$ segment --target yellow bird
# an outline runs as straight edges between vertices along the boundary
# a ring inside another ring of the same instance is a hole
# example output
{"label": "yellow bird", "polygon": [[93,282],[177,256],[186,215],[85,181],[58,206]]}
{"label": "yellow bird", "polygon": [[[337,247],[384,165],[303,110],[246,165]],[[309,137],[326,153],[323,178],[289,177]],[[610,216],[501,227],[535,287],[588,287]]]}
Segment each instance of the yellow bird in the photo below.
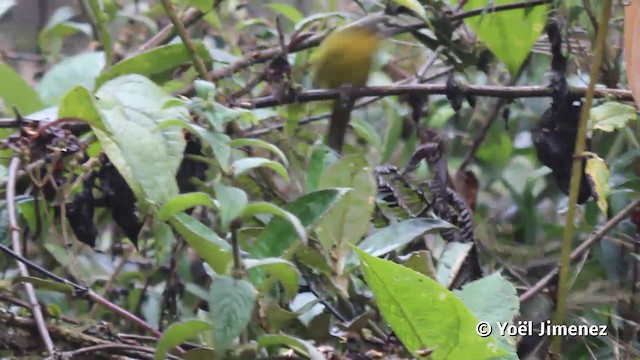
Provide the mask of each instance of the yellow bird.
{"label": "yellow bird", "polygon": [[[379,46],[380,38],[374,26],[353,26],[332,33],[321,43],[312,61],[315,71],[315,82],[318,87],[333,89],[350,86],[356,88],[365,86],[368,80],[374,56]],[[355,103],[355,99],[342,99],[334,101],[326,142],[328,146],[337,152],[341,154],[351,111]]]}

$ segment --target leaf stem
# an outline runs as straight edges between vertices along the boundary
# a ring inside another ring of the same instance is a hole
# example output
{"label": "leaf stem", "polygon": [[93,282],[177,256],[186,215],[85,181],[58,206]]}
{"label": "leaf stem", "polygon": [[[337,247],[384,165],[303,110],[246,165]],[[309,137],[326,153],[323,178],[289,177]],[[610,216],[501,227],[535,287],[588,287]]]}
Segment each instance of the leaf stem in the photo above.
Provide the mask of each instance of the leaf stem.
{"label": "leaf stem", "polygon": [[[565,320],[568,289],[570,258],[574,229],[574,220],[576,211],[578,194],[582,172],[582,155],[585,149],[587,127],[587,123],[594,96],[594,91],[603,57],[606,36],[611,15],[612,0],[604,0],[598,28],[593,62],[591,67],[590,80],[586,95],[585,103],[583,106],[576,140],[570,187],[568,210],[566,216],[566,223],[563,236],[561,262],[559,272],[559,278],[556,313],[554,319],[554,324],[563,324]],[[560,354],[562,347],[562,337],[558,336],[553,338],[551,351],[556,354]]]}

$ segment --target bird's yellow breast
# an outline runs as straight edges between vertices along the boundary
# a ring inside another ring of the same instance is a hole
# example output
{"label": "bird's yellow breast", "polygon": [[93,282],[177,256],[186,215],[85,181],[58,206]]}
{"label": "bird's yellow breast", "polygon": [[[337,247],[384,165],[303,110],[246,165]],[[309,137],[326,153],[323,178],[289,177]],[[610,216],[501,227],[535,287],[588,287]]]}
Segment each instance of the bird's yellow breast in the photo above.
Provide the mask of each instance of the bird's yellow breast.
{"label": "bird's yellow breast", "polygon": [[331,34],[320,44],[313,62],[315,70],[315,83],[322,88],[336,88],[348,84],[354,87],[361,87],[366,85],[375,53],[379,45],[379,37],[371,30],[363,28],[352,27]]}

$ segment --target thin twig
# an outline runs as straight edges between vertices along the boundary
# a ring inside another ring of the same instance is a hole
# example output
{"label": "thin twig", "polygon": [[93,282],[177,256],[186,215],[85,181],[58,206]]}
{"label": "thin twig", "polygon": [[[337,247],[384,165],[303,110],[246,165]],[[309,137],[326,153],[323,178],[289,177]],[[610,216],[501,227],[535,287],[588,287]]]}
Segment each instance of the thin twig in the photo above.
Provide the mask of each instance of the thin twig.
{"label": "thin twig", "polygon": [[[601,67],[606,41],[606,36],[609,25],[609,21],[611,14],[612,0],[604,0],[602,4],[602,10],[597,34],[596,43],[589,84],[577,132],[571,176],[569,196],[569,202],[563,236],[561,259],[561,266],[559,272],[558,290],[555,315],[553,321],[554,325],[562,325],[565,319],[567,294],[568,296],[570,255],[574,229],[574,220],[582,174],[583,154],[586,143],[587,123],[593,100],[595,87]],[[563,337],[555,336],[552,341],[552,351],[556,354],[561,354]]]}
{"label": "thin twig", "polygon": [[[170,24],[162,29],[154,36],[145,43],[139,47],[135,53],[131,56],[134,56],[150,49],[167,43],[176,35],[176,29],[174,25]],[[182,23],[187,27],[191,26],[193,24],[201,19],[205,14],[195,8],[189,8],[185,13],[182,19]],[[216,1],[216,3],[220,3],[222,1]]]}
{"label": "thin twig", "polygon": [[[16,185],[16,180],[19,166],[21,162],[18,157],[14,157],[10,163],[9,172],[9,177],[6,194],[6,204],[8,215],[13,249],[16,254],[21,256],[21,241],[17,219],[15,203]],[[29,283],[23,283],[29,302],[29,306],[35,322],[46,349],[49,355],[53,355],[55,350],[43,316],[41,308],[36,296],[33,286]],[[29,273],[27,267],[21,262],[17,262],[19,272],[22,277],[28,277]]]}
{"label": "thin twig", "polygon": [[[460,85],[461,94],[509,99],[541,97],[551,97],[553,88],[546,86],[506,86],[484,85]],[[284,99],[280,103],[273,95],[249,100],[240,100],[231,106],[249,109],[272,107],[286,104],[339,99],[341,90],[326,89],[300,91],[294,96]],[[349,96],[357,98],[375,96],[389,96],[415,94],[424,95],[447,94],[446,84],[412,84],[408,85],[376,86],[349,89]],[[600,98],[610,96],[626,101],[633,101],[633,96],[629,90],[606,88],[599,88],[594,90],[594,96]],[[587,87],[575,87],[570,89],[571,95],[585,96]]]}
{"label": "thin twig", "polygon": [[[610,232],[635,209],[640,205],[640,198],[638,198],[606,223],[602,228],[594,233],[592,237],[581,243],[570,255],[570,261],[572,262],[582,257],[585,252]],[[559,267],[557,266],[535,284],[521,295],[519,299],[521,304],[529,300],[544,289],[557,276]]]}
{"label": "thin twig", "polygon": [[188,54],[201,78],[210,82],[213,81],[211,76],[207,70],[202,58],[198,55],[194,45],[187,33],[186,28],[179,18],[170,0],[162,0],[161,2],[166,14],[173,24],[177,31],[179,36],[184,44]]}

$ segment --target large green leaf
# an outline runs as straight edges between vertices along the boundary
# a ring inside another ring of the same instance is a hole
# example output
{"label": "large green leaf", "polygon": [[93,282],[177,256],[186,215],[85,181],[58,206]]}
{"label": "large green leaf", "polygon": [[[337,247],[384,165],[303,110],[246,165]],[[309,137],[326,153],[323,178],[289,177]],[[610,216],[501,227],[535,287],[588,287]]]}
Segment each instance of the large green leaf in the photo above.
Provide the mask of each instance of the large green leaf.
{"label": "large green leaf", "polygon": [[0,112],[5,111],[10,114],[14,114],[12,108],[15,106],[21,114],[25,115],[43,109],[44,107],[37,92],[14,70],[7,64],[0,62],[0,93],[0,99],[4,105],[5,109],[0,108]]}
{"label": "large green leaf", "polygon": [[371,256],[356,249],[362,263],[362,267],[367,283],[371,289],[382,315],[408,350],[416,357],[424,350],[433,350],[431,356],[433,360],[448,359],[467,359],[482,360],[507,355],[507,352],[499,348],[497,341],[492,337],[484,338],[475,333],[478,320],[460,298],[430,278],[398,264]]}
{"label": "large green leaf", "polygon": [[[189,62],[190,58],[183,43],[170,44],[154,48],[126,59],[114,65],[101,74],[96,81],[98,86],[109,80],[125,74],[137,74],[145,76],[155,80],[154,77],[163,74],[176,68],[181,65]],[[211,62],[211,58],[205,46],[201,43],[195,41],[196,53],[207,63]]]}
{"label": "large green leaf", "polygon": [[245,280],[237,279],[227,276],[215,276],[212,281],[209,292],[209,313],[211,318],[213,329],[215,350],[218,355],[224,354],[224,352],[232,346],[234,340],[245,328],[250,322],[253,312],[257,293],[252,284]]}
{"label": "large green leaf", "polygon": [[164,104],[171,98],[156,85],[148,79],[139,75],[126,75],[105,83],[96,94],[96,103],[107,132],[93,129],[106,153],[138,197],[152,203],[162,204],[178,195],[178,189],[175,176],[183,156],[185,143],[180,127],[169,127],[157,130],[156,125],[168,119],[189,117],[186,108],[176,106],[164,109]]}
{"label": "large green leaf", "polygon": [[50,106],[57,105],[66,93],[77,86],[82,86],[86,88],[90,91],[94,91],[95,81],[105,65],[104,52],[99,52],[88,52],[73,56],[66,59],[57,64],[45,73],[37,88],[41,97],[46,106]]}
{"label": "large green leaf", "polygon": [[516,74],[545,27],[547,16],[547,6],[538,6],[531,8],[522,8],[492,13],[489,4],[496,6],[520,2],[520,0],[468,0],[463,7],[464,10],[486,8],[485,12],[479,16],[464,18],[465,22],[486,45],[499,60],[506,64],[512,76]]}
{"label": "large green leaf", "polygon": [[248,205],[248,198],[246,193],[242,189],[226,185],[220,182],[215,182],[213,185],[216,197],[219,203],[220,220],[223,231],[227,231],[232,221],[240,216]]}

